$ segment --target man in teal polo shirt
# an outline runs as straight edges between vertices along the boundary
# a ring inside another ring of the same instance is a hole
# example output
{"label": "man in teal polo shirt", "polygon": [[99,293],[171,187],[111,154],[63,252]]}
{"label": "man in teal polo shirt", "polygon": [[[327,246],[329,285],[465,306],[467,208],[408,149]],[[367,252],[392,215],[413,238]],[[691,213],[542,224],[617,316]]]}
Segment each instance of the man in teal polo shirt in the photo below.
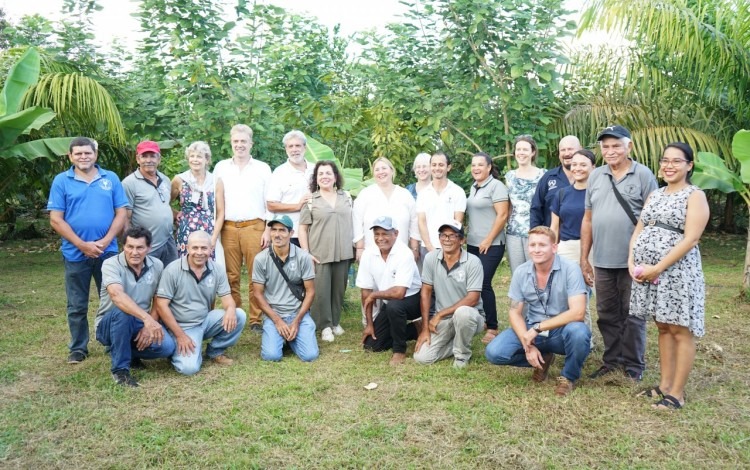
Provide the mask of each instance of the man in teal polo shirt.
{"label": "man in teal polo shirt", "polygon": [[[176,349],[172,359],[172,364],[177,372],[187,375],[193,375],[199,371],[202,363],[202,343],[204,339],[210,339],[205,354],[219,365],[229,366],[234,362],[224,354],[226,349],[236,344],[245,325],[246,315],[244,311],[235,307],[227,277],[223,267],[214,263],[210,258],[212,252],[211,237],[204,231],[195,231],[188,238],[187,255],[171,263],[164,269],[157,292],[156,304],[161,319],[176,342]],[[218,295],[223,309],[212,309]]]}
{"label": "man in teal polo shirt", "polygon": [[90,286],[93,277],[99,294],[101,287],[101,268],[104,261],[118,252],[116,236],[121,232],[126,222],[128,202],[117,174],[103,169],[97,165],[97,144],[91,138],[77,137],[71,141],[68,154],[72,167],[54,178],[50,192],[47,209],[50,213],[50,225],[63,238],[61,248],[65,269],[65,284],[67,299],[67,320],[71,335],[69,346],[68,364],[76,364],[85,360],[88,354],[89,329],[87,320]]}

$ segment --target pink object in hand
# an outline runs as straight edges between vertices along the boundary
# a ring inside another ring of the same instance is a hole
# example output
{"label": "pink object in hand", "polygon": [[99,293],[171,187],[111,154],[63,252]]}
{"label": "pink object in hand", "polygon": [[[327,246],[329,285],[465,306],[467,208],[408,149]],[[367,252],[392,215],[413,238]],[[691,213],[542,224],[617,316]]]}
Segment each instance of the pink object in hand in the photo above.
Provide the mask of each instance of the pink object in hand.
{"label": "pink object in hand", "polygon": [[[641,276],[643,274],[644,270],[643,266],[639,265],[636,265],[634,269],[634,274],[636,278]],[[657,278],[650,282],[654,285],[657,285],[659,281],[658,278]]]}

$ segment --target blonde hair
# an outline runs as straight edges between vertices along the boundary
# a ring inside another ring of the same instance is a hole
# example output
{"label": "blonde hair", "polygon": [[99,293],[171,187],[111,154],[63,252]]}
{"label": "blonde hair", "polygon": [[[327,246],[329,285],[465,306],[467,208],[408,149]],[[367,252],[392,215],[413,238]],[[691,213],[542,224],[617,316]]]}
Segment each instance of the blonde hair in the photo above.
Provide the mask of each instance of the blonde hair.
{"label": "blonde hair", "polygon": [[387,164],[390,168],[392,170],[391,181],[392,183],[394,179],[396,171],[392,163],[388,158],[384,157],[378,157],[378,158],[374,160],[372,165],[373,169],[378,162],[383,162]]}
{"label": "blonde hair", "polygon": [[231,128],[230,135],[232,134],[239,133],[243,133],[247,134],[250,138],[252,141],[253,135],[253,130],[248,126],[244,124],[239,124],[235,125]]}
{"label": "blonde hair", "polygon": [[207,160],[207,164],[210,164],[212,155],[209,145],[203,141],[195,141],[188,146],[185,151],[185,157],[187,161],[191,154],[197,154],[203,156]]}
{"label": "blonde hair", "polygon": [[549,227],[540,225],[533,228],[529,230],[528,234],[529,236],[534,235],[546,235],[550,239],[553,244],[557,242],[557,234],[551,229]]}

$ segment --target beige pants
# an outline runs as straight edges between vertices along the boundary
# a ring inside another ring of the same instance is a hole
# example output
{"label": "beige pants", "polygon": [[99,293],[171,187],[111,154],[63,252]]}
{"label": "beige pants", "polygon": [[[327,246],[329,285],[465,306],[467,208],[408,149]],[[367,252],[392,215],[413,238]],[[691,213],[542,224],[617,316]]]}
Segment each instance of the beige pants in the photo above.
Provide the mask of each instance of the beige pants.
{"label": "beige pants", "polygon": [[[558,242],[558,249],[557,254],[566,259],[574,262],[580,266],[580,257],[581,253],[580,240],[568,240]],[[587,298],[585,318],[584,322],[593,333],[590,309],[588,300]],[[593,350],[594,344],[594,338],[592,333],[591,347]],[[589,257],[589,263],[592,263],[592,257],[590,252]],[[593,288],[591,294],[589,297],[593,295]]]}

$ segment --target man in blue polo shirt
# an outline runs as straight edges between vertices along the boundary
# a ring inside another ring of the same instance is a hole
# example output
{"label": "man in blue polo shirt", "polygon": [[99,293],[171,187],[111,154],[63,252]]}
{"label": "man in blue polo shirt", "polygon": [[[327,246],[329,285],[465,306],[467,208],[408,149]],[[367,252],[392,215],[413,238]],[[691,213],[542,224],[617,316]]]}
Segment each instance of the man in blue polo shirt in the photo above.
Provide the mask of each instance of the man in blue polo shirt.
{"label": "man in blue polo shirt", "polygon": [[47,207],[52,228],[62,237],[62,251],[65,269],[65,281],[67,300],[67,320],[71,335],[68,363],[77,364],[85,360],[88,354],[89,331],[87,318],[90,287],[92,276],[96,284],[98,294],[101,289],[101,268],[104,260],[116,254],[118,249],[116,237],[121,231],[126,221],[127,200],[118,176],[97,166],[97,144],[90,138],[78,137],[71,140],[68,156],[72,164],[70,169],[57,175],[53,181]]}
{"label": "man in blue polo shirt", "polygon": [[535,227],[541,225],[549,227],[551,222],[551,208],[556,196],[558,190],[571,185],[573,180],[571,170],[572,158],[576,151],[582,148],[579,140],[576,136],[568,135],[561,139],[558,146],[558,154],[561,165],[545,173],[539,181],[532,199],[530,209],[530,227]]}
{"label": "man in blue polo shirt", "polygon": [[488,344],[485,354],[489,362],[498,365],[509,365],[535,368],[531,379],[540,383],[546,379],[555,354],[565,355],[566,359],[555,389],[556,395],[565,396],[573,390],[575,382],[580,377],[583,364],[590,351],[591,331],[584,321],[586,298],[586,286],[580,269],[576,264],[557,255],[556,233],[547,227],[538,226],[529,230],[529,250],[530,260],[518,267],[512,278],[509,293],[510,300],[509,319],[511,327],[505,330]]}

